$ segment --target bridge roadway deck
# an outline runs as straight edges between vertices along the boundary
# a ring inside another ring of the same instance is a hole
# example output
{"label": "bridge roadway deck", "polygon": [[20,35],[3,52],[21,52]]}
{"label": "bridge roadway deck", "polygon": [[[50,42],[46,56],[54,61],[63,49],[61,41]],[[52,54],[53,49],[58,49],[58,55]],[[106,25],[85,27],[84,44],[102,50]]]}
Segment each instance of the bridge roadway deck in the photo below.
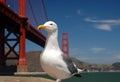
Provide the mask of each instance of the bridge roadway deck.
{"label": "bridge roadway deck", "polygon": [[[0,28],[5,28],[3,27],[7,28],[7,30],[11,32],[18,33],[19,35],[20,29],[20,25],[23,21],[24,23],[23,17],[19,16],[19,15],[9,8],[8,9],[7,5],[5,5],[1,3],[0,4]],[[31,25],[27,22],[25,24],[26,33],[26,37],[29,41],[30,40],[35,43],[43,47],[44,47],[46,38],[45,37],[44,35],[43,35],[38,31]]]}

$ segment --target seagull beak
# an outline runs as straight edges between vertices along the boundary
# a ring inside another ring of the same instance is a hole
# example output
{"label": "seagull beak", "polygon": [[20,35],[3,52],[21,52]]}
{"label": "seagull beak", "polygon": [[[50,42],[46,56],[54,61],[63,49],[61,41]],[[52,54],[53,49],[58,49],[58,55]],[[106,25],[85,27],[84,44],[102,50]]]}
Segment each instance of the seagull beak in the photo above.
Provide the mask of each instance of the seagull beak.
{"label": "seagull beak", "polygon": [[47,27],[43,25],[39,25],[38,28],[38,30],[45,29]]}

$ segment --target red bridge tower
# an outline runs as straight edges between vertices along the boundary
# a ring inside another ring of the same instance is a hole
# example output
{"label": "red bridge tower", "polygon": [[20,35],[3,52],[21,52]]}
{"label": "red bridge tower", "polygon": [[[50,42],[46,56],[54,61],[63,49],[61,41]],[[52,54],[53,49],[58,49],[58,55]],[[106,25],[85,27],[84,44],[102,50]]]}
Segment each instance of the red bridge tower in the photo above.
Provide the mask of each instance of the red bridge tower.
{"label": "red bridge tower", "polygon": [[[19,59],[18,64],[18,69],[19,73],[21,70],[22,72],[27,71],[26,58],[25,51],[25,47],[26,43],[25,45],[26,33],[26,29],[25,29],[27,21],[26,12],[26,0],[19,0],[19,15],[15,15],[13,16],[11,13],[7,13],[9,12],[13,11],[12,10],[8,8],[5,9],[9,9],[8,11],[1,7],[2,8],[0,8],[2,12],[7,12],[3,15],[6,15],[6,17],[10,17],[16,20],[15,22],[18,22],[16,23],[20,22],[20,25],[19,24],[17,29],[17,23],[16,25],[16,29],[13,23],[13,21],[11,21],[6,23],[4,22],[9,20],[5,19],[4,18],[1,22],[0,20],[0,65],[5,66],[6,64],[6,60],[9,59]],[[0,0],[0,1],[3,5],[4,6],[6,7],[6,0]],[[12,51],[15,55],[15,57],[9,57],[8,59],[8,55],[9,56]],[[16,50],[15,52],[15,48],[18,44],[19,46],[19,54]],[[5,44],[9,49],[7,53],[5,53],[5,51]],[[18,16],[21,18],[22,22],[18,20],[14,16]],[[11,38],[9,37],[12,33],[15,37],[16,38]],[[6,31],[8,31],[5,35],[5,29],[7,29]],[[14,42],[12,46],[10,43],[10,42]],[[20,32],[17,32],[17,30],[18,28]],[[9,19],[10,21],[10,18]],[[20,30],[19,28],[20,27]]]}
{"label": "red bridge tower", "polygon": [[67,32],[63,32],[62,35],[62,50],[68,57],[69,55],[69,48],[68,37],[68,33]]}

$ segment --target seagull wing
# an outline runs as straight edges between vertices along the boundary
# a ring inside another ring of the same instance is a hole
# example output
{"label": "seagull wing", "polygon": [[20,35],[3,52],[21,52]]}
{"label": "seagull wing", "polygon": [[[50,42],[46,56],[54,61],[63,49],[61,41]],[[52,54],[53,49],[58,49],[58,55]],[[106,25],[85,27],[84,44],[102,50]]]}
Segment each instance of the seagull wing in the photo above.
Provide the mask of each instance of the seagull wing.
{"label": "seagull wing", "polygon": [[78,71],[76,67],[72,61],[70,57],[69,57],[64,54],[62,54],[62,57],[68,68],[68,69],[71,73],[73,75],[78,73]]}

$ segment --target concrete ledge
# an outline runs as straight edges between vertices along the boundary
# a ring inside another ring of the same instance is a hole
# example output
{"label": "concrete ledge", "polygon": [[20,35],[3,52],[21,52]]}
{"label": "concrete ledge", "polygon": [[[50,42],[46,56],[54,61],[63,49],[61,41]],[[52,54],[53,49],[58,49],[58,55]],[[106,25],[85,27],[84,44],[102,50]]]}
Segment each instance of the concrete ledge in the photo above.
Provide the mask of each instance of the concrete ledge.
{"label": "concrete ledge", "polygon": [[14,75],[36,75],[47,74],[45,72],[15,72]]}
{"label": "concrete ledge", "polygon": [[0,76],[0,82],[55,82],[55,81],[48,79],[36,77],[27,77],[13,76]]}

